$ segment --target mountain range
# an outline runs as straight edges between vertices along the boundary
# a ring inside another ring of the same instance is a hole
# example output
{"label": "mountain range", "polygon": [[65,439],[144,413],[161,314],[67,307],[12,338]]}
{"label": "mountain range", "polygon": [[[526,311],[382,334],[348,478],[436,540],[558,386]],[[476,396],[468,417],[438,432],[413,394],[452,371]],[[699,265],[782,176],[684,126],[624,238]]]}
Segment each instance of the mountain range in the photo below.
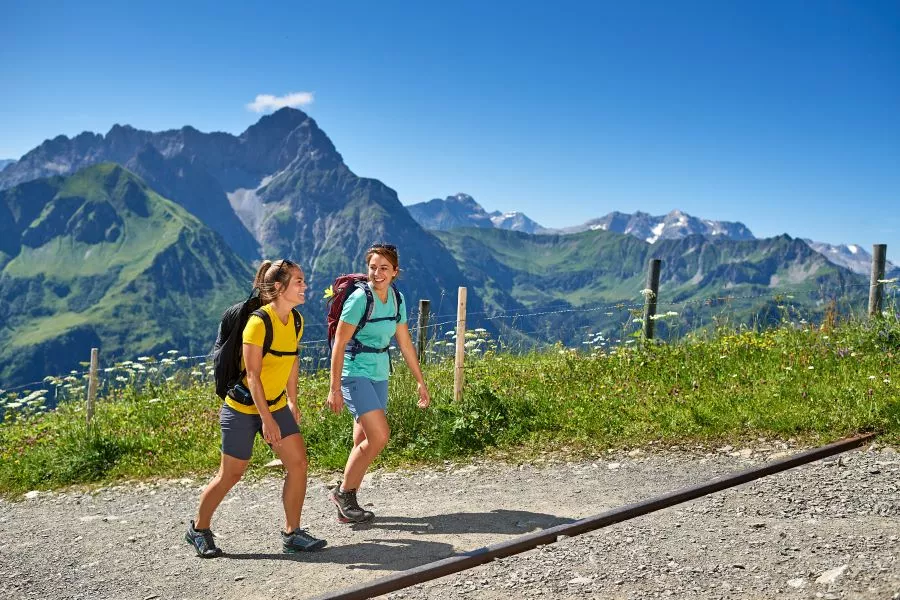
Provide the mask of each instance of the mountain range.
{"label": "mountain range", "polygon": [[[262,118],[239,136],[222,133],[202,133],[190,127],[154,133],[116,124],[105,136],[86,132],[71,139],[63,136],[48,140],[0,172],[1,208],[13,213],[25,205],[39,207],[47,203],[45,188],[71,185],[66,176],[80,179],[84,171],[110,162],[161,197],[171,201],[216,234],[217,247],[227,247],[240,261],[228,261],[242,286],[226,286],[228,301],[218,301],[211,313],[197,313],[197,327],[189,330],[192,345],[179,338],[179,349],[210,347],[213,341],[217,318],[228,305],[241,299],[249,291],[253,268],[260,256],[293,258],[304,267],[311,289],[305,310],[312,314],[324,314],[321,293],[339,273],[364,270],[363,253],[374,240],[402,240],[402,285],[407,298],[437,298],[465,283],[453,257],[435,237],[422,229],[399,202],[395,192],[377,180],[358,177],[352,173],[323,131],[303,111],[283,109]],[[43,211],[22,213],[16,220],[15,241],[0,250],[0,287],[11,304],[23,287],[44,285],[41,269],[20,268],[24,256],[51,256],[63,251],[70,276],[110,267],[111,253],[78,247],[76,253],[52,239],[33,241],[31,232],[47,218]],[[90,323],[95,335],[73,334],[90,316],[71,310],[78,315],[56,320],[41,342],[74,338],[82,351],[59,354],[59,361],[51,364],[27,354],[0,371],[0,382],[3,386],[72,368],[99,342],[107,359],[172,348],[173,335],[160,336],[152,347],[137,342],[128,350],[118,342],[112,343],[106,326]],[[30,328],[25,315],[3,315],[0,319],[0,348]],[[138,218],[134,214],[107,210],[91,215],[106,230]],[[207,306],[206,301],[175,295],[167,297],[161,287],[148,302],[181,302],[186,306]],[[62,310],[57,301],[41,294],[33,308],[49,317]],[[117,340],[124,340],[136,326],[126,312],[119,311]],[[324,318],[308,321],[308,338],[324,337]],[[184,268],[220,269],[208,260]],[[477,309],[481,304],[477,294],[472,293],[468,303]],[[151,260],[162,248],[152,247],[143,250]],[[133,319],[143,324],[140,312]],[[96,298],[105,308],[106,298]],[[91,238],[89,244],[105,243]],[[2,350],[1,359],[12,350]]]}
{"label": "mountain range", "polygon": [[0,171],[4,170],[6,167],[16,162],[14,159],[0,159]]}
{"label": "mountain range", "polygon": [[773,293],[789,293],[813,315],[822,312],[830,298],[840,298],[850,306],[863,306],[867,280],[787,235],[758,241],[743,225],[701,220],[674,211],[662,218],[614,213],[571,231],[553,232],[518,213],[488,213],[465,193],[405,208],[385,183],[355,175],[319,125],[303,111],[286,108],[265,116],[239,135],[201,132],[191,127],[152,133],[117,124],[104,135],[88,133],[48,140],[0,172],[0,383],[6,387],[75,369],[94,345],[100,347],[103,362],[171,349],[203,354],[211,347],[221,311],[246,296],[259,257],[288,257],[302,264],[310,287],[303,311],[307,318],[307,342],[324,339],[324,290],[338,274],[363,270],[363,253],[375,240],[400,244],[401,286],[414,317],[418,298],[430,299],[436,319],[453,313],[457,286],[468,286],[469,326],[483,326],[507,341],[579,343],[589,331],[621,335],[643,287],[648,259],[663,259],[661,297],[679,306],[686,328],[709,324],[709,299],[729,295],[731,315],[738,322],[770,323],[780,318]]}
{"label": "mountain range", "polygon": [[416,221],[426,229],[442,231],[461,227],[496,228],[532,233],[551,232],[519,212],[511,212],[503,213],[496,211],[489,213],[469,195],[461,193],[442,199],[433,199],[429,201],[405,206]]}
{"label": "mountain range", "polygon": [[[757,239],[743,223],[702,219],[690,215],[676,209],[664,215],[654,216],[641,212],[630,214],[616,211],[578,225],[555,229],[544,227],[520,212],[502,213],[498,211],[489,213],[469,195],[461,193],[449,197],[411,205],[407,207],[415,219],[426,229],[441,231],[468,227],[504,229],[539,234],[568,234],[594,230],[601,230],[630,235],[652,244],[661,239],[679,239],[693,235],[700,235],[712,239],[748,240]],[[871,254],[856,244],[836,245],[804,239],[805,243],[832,263],[847,268],[856,273],[868,275],[871,269]],[[898,268],[888,261],[885,272],[891,276],[897,273]]]}

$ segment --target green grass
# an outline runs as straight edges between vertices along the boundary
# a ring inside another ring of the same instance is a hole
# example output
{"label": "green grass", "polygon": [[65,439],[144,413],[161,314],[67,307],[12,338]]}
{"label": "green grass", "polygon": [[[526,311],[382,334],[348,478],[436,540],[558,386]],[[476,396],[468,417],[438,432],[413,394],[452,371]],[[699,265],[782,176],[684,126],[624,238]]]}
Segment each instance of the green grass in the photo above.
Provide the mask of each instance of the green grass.
{"label": "green grass", "polygon": [[[850,323],[829,330],[785,327],[765,332],[723,331],[670,344],[623,346],[610,353],[600,348],[578,353],[562,347],[527,355],[487,355],[467,362],[465,396],[461,403],[452,402],[453,372],[449,361],[426,365],[426,376],[433,394],[433,406],[424,412],[415,407],[415,383],[405,368],[397,368],[390,387],[391,442],[376,464],[388,467],[432,462],[490,453],[527,457],[548,450],[564,450],[575,456],[592,456],[606,448],[635,446],[650,442],[715,444],[765,438],[795,438],[810,443],[822,443],[862,431],[878,431],[883,443],[900,444],[900,323],[887,319],[868,323]],[[212,475],[219,462],[218,402],[208,385],[183,386],[176,381],[119,390],[99,401],[91,430],[86,429],[83,403],[73,400],[52,413],[24,418],[10,412],[0,430],[0,494],[15,495],[30,490],[125,479]],[[299,393],[304,433],[314,471],[341,470],[351,445],[351,421],[346,412],[337,417],[323,409],[328,384],[325,373],[301,377]],[[250,473],[259,474],[272,454],[260,441],[256,444]]]}

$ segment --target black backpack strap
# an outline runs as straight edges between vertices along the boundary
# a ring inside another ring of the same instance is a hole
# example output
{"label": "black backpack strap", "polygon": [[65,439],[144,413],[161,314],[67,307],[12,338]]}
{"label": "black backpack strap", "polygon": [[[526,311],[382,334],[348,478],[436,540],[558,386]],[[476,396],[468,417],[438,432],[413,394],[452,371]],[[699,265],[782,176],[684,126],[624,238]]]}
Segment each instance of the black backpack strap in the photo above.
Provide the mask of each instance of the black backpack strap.
{"label": "black backpack strap", "polygon": [[391,284],[394,293],[396,309],[396,312],[394,316],[381,317],[373,319],[368,319],[368,322],[393,321],[399,323],[401,316],[401,308],[402,300],[399,291],[394,284]]}
{"label": "black backpack strap", "polygon": [[300,336],[303,326],[304,321],[302,316],[296,308],[292,308],[292,312],[294,319],[295,336],[299,346],[299,340]]}
{"label": "black backpack strap", "polygon": [[395,295],[396,305],[396,322],[399,323],[401,319],[401,310],[402,298],[400,293],[398,289],[394,283],[390,283]]}
{"label": "black backpack strap", "polygon": [[361,282],[358,286],[363,289],[366,299],[366,304],[364,312],[357,326],[354,336],[355,338],[356,333],[370,321],[374,310],[374,296],[370,286],[369,286],[367,282]]}
{"label": "black backpack strap", "polygon": [[[265,334],[263,346],[263,356],[270,354],[281,357],[291,355],[295,356],[300,353],[296,344],[292,351],[284,351],[274,350],[271,348],[273,340],[273,327],[270,317],[267,312],[262,309],[258,309],[251,314],[257,316],[263,321],[265,328]],[[294,316],[295,339],[299,334],[302,323],[302,317],[296,309],[291,309]]]}
{"label": "black backpack strap", "polygon": [[259,317],[263,322],[265,330],[262,355],[264,356],[271,351],[271,346],[273,339],[273,329],[270,317],[267,312],[262,309],[256,309],[251,315]]}
{"label": "black backpack strap", "polygon": [[[391,285],[395,295],[397,311],[395,316],[372,319],[371,316],[374,310],[374,297],[371,291],[366,284],[365,289],[367,296],[367,305],[366,310],[352,338],[347,350],[353,360],[358,353],[381,353],[388,352],[389,346],[382,348],[376,348],[362,344],[356,337],[360,329],[367,323],[391,320],[399,323],[401,312],[400,314],[402,300],[399,291],[393,283]],[[392,362],[391,364],[391,373],[392,371]]]}
{"label": "black backpack strap", "polygon": [[355,328],[353,335],[351,336],[351,340],[355,340],[358,333],[370,320],[374,309],[374,297],[370,288],[366,282],[356,282],[355,287],[362,290],[365,296],[366,302],[365,308],[361,317]]}

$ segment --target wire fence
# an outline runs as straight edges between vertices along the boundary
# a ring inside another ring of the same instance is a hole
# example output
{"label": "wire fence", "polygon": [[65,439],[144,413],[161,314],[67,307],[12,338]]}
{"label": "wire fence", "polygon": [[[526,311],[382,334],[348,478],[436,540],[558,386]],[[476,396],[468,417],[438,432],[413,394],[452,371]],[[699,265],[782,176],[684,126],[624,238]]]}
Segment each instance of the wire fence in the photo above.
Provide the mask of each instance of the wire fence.
{"label": "wire fence", "polygon": [[[540,307],[468,312],[466,316],[465,351],[467,359],[474,360],[489,353],[557,350],[568,352],[610,352],[636,342],[641,334],[643,300],[628,299],[587,306],[572,306],[564,301],[551,302]],[[868,284],[851,284],[843,287],[841,294],[811,300],[809,296],[798,298],[798,291],[789,289],[769,289],[754,293],[732,294],[727,291],[699,299],[657,302],[656,338],[664,342],[679,340],[684,334],[728,328],[766,328],[774,325],[800,327],[808,326],[836,316],[862,318],[865,312],[863,303]],[[194,385],[213,387],[212,354],[191,355],[172,349],[155,354],[117,361],[98,370],[98,396],[113,398],[124,391],[139,392],[170,386],[186,387]],[[52,409],[64,402],[84,397],[89,372],[87,360],[81,369],[0,390],[0,416],[10,409],[35,412]],[[424,363],[436,363],[453,360],[456,344],[456,314],[439,313],[431,315],[425,331]],[[321,334],[300,342],[300,370],[307,376],[328,368],[331,355],[323,323],[305,322],[303,331]],[[900,320],[900,288],[895,281],[887,281],[883,289],[884,315]],[[410,334],[414,341],[419,338],[418,312],[417,308],[408,314]]]}

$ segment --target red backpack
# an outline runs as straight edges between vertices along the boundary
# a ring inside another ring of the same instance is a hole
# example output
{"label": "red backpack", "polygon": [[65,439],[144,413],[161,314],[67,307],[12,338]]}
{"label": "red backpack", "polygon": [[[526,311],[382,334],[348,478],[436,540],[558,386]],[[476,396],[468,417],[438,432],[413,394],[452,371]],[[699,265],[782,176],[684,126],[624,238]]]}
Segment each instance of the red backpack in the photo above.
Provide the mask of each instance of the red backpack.
{"label": "red backpack", "polygon": [[347,348],[347,352],[354,358],[359,352],[372,352],[377,353],[386,352],[389,348],[376,348],[364,345],[356,337],[359,332],[367,323],[388,320],[400,321],[402,298],[396,286],[392,283],[391,287],[395,296],[397,310],[395,316],[371,319],[374,308],[374,297],[368,282],[368,277],[361,273],[342,275],[335,279],[331,287],[333,294],[328,300],[327,327],[327,338],[329,350],[332,348],[337,326],[346,300],[356,289],[362,289],[366,297],[366,307]]}

